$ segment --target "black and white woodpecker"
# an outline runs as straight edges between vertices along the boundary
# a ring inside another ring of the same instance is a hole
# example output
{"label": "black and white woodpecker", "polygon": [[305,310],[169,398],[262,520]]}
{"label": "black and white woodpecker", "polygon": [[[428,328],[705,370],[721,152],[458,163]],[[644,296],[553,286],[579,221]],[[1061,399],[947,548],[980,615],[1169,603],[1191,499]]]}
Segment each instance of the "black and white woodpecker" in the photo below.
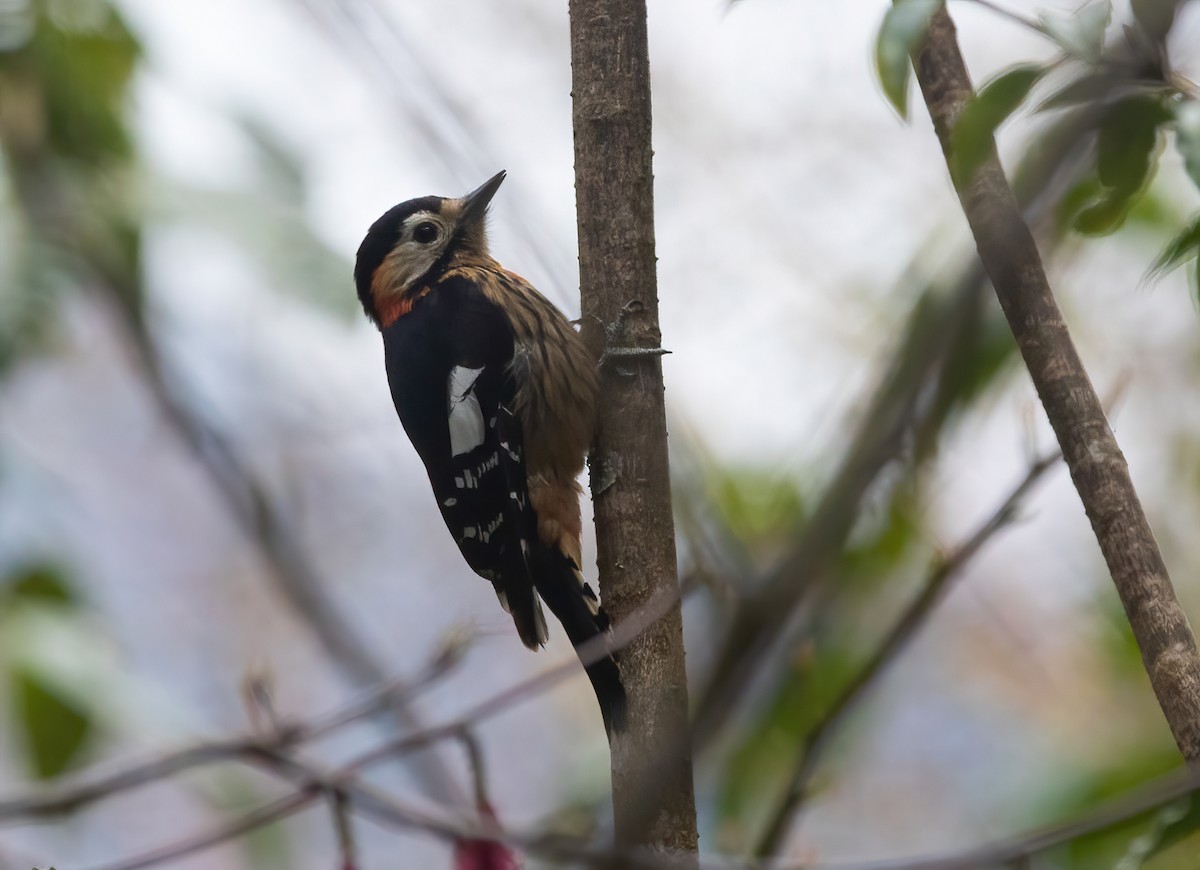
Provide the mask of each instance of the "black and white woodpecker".
{"label": "black and white woodpecker", "polygon": [[[354,278],[364,309],[382,333],[389,384],[399,419],[424,463],[444,521],[471,570],[491,582],[503,608],[511,614],[522,643],[534,651],[549,639],[541,604],[544,600],[576,647],[609,630],[609,620],[582,575],[580,489],[577,481],[593,431],[597,391],[595,363],[565,316],[524,279],[500,266],[489,254],[486,236],[486,210],[506,175],[503,171],[461,198],[423,197],[395,205],[371,226],[358,252]],[[626,698],[614,658],[602,657],[586,667],[609,734],[624,727]]]}

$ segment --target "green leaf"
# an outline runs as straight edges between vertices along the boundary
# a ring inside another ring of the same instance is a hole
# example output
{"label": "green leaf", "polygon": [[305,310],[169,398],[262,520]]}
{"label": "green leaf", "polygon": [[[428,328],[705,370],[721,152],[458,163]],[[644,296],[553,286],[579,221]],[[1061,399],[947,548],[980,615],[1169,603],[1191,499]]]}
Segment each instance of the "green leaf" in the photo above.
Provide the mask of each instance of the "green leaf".
{"label": "green leaf", "polygon": [[1158,255],[1148,270],[1144,280],[1157,278],[1176,268],[1190,258],[1200,253],[1200,214],[1189,225],[1169,242]]}
{"label": "green leaf", "polygon": [[1161,44],[1172,25],[1177,8],[1179,4],[1162,0],[1131,0],[1131,8],[1135,19],[1143,31],[1154,42]]}
{"label": "green leaf", "polygon": [[1072,13],[1065,15],[1051,15],[1043,13],[1040,17],[1041,30],[1056,42],[1069,54],[1090,62],[1099,61],[1104,45],[1104,36],[1112,17],[1112,10],[1110,0],[1097,0]]}
{"label": "green leaf", "polygon": [[13,698],[12,708],[28,751],[27,761],[32,774],[40,779],[52,778],[62,773],[75,761],[93,729],[92,721],[89,715],[77,705],[67,700],[50,685],[39,678],[35,672],[21,667],[15,667],[10,676]]}
{"label": "green leaf", "polygon": [[[1132,866],[1141,867],[1148,860],[1157,855],[1165,853],[1173,846],[1191,838],[1200,828],[1200,799],[1194,794],[1162,807],[1155,813],[1151,836],[1142,835],[1140,848],[1135,851],[1133,847],[1127,851],[1127,858],[1138,860],[1142,863],[1129,862]],[[1193,847],[1192,856],[1196,855]]]}
{"label": "green leaf", "polygon": [[876,69],[885,94],[902,119],[907,119],[908,86],[911,73],[910,57],[923,39],[933,14],[941,4],[941,0],[896,0],[885,15],[876,42]]}
{"label": "green leaf", "polygon": [[41,93],[45,115],[45,137],[59,155],[93,166],[128,158],[132,145],[125,118],[133,74],[141,49],[117,12],[105,3],[87,20],[72,20],[72,16],[48,14],[41,3],[42,10],[37,18],[35,33],[27,45],[10,55],[0,55],[0,76],[12,70],[15,78],[32,77]]}
{"label": "green leaf", "polygon": [[1145,186],[1156,158],[1160,126],[1172,116],[1161,100],[1145,96],[1125,98],[1110,109],[1101,123],[1098,139],[1098,169],[1100,180],[1108,187],[1121,191],[1139,191]]}
{"label": "green leaf", "polygon": [[1089,72],[1067,82],[1056,90],[1038,105],[1037,112],[1048,111],[1081,104],[1101,101],[1110,95],[1114,89],[1127,83],[1128,81],[1110,73],[1095,73]]}
{"label": "green leaf", "polygon": [[1091,201],[1075,215],[1073,225],[1078,231],[1087,235],[1106,235],[1122,226],[1131,209],[1148,186],[1158,159],[1161,125],[1171,118],[1171,114],[1160,98],[1146,95],[1126,97],[1111,107],[1100,124],[1097,142],[1097,174],[1101,187],[1095,190]]}
{"label": "green leaf", "polygon": [[1055,214],[1056,226],[1061,230],[1074,228],[1075,220],[1079,213],[1086,207],[1097,200],[1103,192],[1103,187],[1093,172],[1082,178],[1065,192],[1055,207]]}
{"label": "green leaf", "polygon": [[33,563],[17,569],[4,581],[2,593],[4,599],[23,602],[35,602],[71,606],[78,604],[76,594],[64,572],[56,566],[43,563]]}
{"label": "green leaf", "polygon": [[1193,285],[1193,289],[1196,300],[1198,306],[1200,306],[1200,257],[1197,257],[1194,263]]}
{"label": "green leaf", "polygon": [[908,486],[900,484],[892,491],[885,510],[873,517],[874,511],[865,511],[847,542],[836,568],[841,593],[853,593],[857,588],[868,592],[874,601],[879,584],[893,579],[893,573],[912,552],[915,545],[922,541],[923,530],[918,520],[919,512],[913,490]]}
{"label": "green leaf", "polygon": [[1083,208],[1075,217],[1072,224],[1075,230],[1087,236],[1101,236],[1113,233],[1123,225],[1126,217],[1132,206],[1134,191],[1115,191],[1111,190],[1104,193],[1102,197]]}
{"label": "green leaf", "polygon": [[1188,99],[1176,108],[1175,119],[1176,147],[1184,161],[1185,167],[1193,183],[1200,189],[1200,102]]}
{"label": "green leaf", "polygon": [[951,137],[952,146],[951,173],[959,184],[967,183],[988,155],[993,145],[995,131],[1023,102],[1036,82],[1046,73],[1045,67],[1033,65],[1022,65],[1006,71],[983,86],[964,108],[956,122]]}

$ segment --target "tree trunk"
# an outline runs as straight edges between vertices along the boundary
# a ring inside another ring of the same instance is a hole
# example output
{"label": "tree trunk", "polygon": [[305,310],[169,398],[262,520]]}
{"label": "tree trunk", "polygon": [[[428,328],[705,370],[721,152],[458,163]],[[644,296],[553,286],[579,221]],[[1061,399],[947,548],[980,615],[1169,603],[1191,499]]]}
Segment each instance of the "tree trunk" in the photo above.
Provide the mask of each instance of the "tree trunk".
{"label": "tree trunk", "polygon": [[[651,107],[645,0],[573,0],[570,4],[576,182],[583,336],[601,363],[601,391],[598,426],[589,462],[597,534],[599,582],[605,607],[617,624],[664,594],[679,594],[670,487],[657,299],[651,155]],[[697,842],[681,612],[677,603],[620,653],[620,670],[629,698],[629,729],[612,740],[613,796],[617,843],[679,853],[695,852]],[[654,770],[657,778],[651,787],[643,773]]]}

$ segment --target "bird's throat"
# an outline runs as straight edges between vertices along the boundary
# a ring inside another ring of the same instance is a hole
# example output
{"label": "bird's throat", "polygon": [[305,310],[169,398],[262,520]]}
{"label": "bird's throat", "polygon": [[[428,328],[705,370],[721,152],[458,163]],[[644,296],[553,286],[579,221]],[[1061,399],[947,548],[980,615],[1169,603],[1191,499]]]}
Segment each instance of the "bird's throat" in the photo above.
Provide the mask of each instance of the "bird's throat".
{"label": "bird's throat", "polygon": [[417,301],[430,293],[432,287],[426,286],[414,292],[407,292],[401,295],[386,297],[377,303],[377,312],[381,329],[388,328],[403,316],[411,312]]}

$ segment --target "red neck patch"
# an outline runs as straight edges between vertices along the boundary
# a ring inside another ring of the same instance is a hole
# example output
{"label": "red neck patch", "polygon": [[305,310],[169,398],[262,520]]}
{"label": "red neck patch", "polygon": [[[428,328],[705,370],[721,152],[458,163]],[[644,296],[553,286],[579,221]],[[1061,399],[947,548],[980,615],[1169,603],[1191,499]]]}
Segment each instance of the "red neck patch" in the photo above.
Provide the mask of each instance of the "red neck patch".
{"label": "red neck patch", "polygon": [[407,293],[400,296],[391,296],[376,304],[381,330],[388,328],[404,315],[410,313],[417,301],[430,293],[432,288],[427,286],[414,293]]}

